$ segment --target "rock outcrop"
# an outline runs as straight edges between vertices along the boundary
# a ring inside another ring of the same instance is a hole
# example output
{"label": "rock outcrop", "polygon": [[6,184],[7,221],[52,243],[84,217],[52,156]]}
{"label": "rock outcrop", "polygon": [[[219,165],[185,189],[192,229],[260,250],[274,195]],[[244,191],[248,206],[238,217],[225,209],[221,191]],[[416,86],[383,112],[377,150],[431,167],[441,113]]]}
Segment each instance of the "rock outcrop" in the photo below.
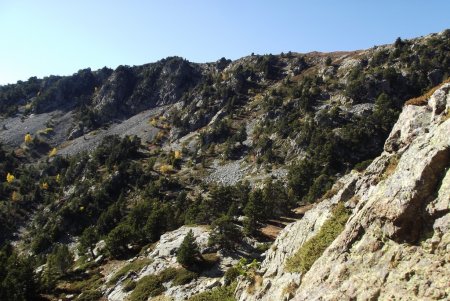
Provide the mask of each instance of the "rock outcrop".
{"label": "rock outcrop", "polygon": [[[212,251],[208,245],[208,241],[210,232],[209,228],[205,226],[200,226],[192,227],[184,226],[176,230],[163,234],[153,250],[149,253],[148,258],[151,259],[151,263],[132,275],[127,274],[118,281],[115,286],[109,289],[106,294],[109,301],[118,301],[125,300],[130,293],[123,290],[123,283],[127,278],[132,277],[136,280],[148,275],[157,275],[169,268],[182,268],[176,259],[177,251],[188,232],[192,231],[194,235],[196,242],[202,254],[208,253]],[[230,267],[238,262],[237,256],[225,255],[219,252],[217,255],[219,258],[219,263],[210,269],[201,273],[198,278],[184,285],[172,285],[172,283],[165,283],[166,289],[164,295],[172,300],[185,300],[193,295],[223,284],[222,274]]]}
{"label": "rock outcrop", "polygon": [[[450,298],[449,272],[450,268],[450,146],[450,84],[445,84],[435,92],[424,106],[405,106],[385,145],[383,153],[362,173],[353,172],[339,180],[333,188],[334,196],[324,200],[307,213],[303,219],[285,228],[269,251],[259,271],[263,281],[248,293],[249,280],[241,280],[237,288],[236,295],[238,300],[428,300],[441,300]],[[313,237],[330,215],[332,206],[338,202],[342,202],[353,211],[343,231],[314,263],[307,273],[288,273],[285,267],[286,259],[292,256],[309,238]]]}
{"label": "rock outcrop", "polygon": [[201,77],[201,67],[190,63],[187,61],[177,57],[171,57],[152,64],[136,67],[119,66],[106,81],[99,91],[94,95],[92,103],[102,122],[107,122],[118,118],[129,117],[145,110],[174,103],[178,101],[182,95],[197,84]]}

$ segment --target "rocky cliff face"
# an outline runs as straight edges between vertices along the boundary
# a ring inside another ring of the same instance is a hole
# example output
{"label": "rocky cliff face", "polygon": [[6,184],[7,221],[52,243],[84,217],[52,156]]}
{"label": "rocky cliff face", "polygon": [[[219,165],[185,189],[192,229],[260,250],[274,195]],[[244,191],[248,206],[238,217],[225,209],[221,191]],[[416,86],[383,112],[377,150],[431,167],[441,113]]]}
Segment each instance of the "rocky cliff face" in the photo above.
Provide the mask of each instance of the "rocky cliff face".
{"label": "rocky cliff face", "polygon": [[[450,298],[450,285],[448,275],[450,268],[450,135],[450,84],[447,83],[435,92],[424,106],[405,106],[384,147],[384,151],[363,173],[353,172],[339,180],[333,187],[334,196],[319,203],[299,221],[285,228],[269,251],[259,271],[263,280],[252,284],[250,280],[241,280],[236,291],[237,300],[396,300],[401,299],[440,300]],[[315,235],[331,214],[331,208],[340,201],[353,211],[342,233],[334,240],[306,273],[290,273],[286,271],[286,261],[302,247],[306,241]],[[255,289],[249,290],[249,285]]]}

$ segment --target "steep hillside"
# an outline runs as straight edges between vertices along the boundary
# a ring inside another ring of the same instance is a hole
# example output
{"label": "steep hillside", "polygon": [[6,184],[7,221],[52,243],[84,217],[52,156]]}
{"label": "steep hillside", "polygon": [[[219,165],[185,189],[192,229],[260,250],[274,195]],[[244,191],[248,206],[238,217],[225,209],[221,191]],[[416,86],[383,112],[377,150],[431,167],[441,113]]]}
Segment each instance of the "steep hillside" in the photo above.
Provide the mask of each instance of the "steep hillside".
{"label": "steep hillside", "polygon": [[[290,294],[302,299],[303,286],[312,291],[322,285],[305,273],[324,259],[302,256],[317,247],[322,252],[352,221],[359,220],[369,234],[376,223],[395,248],[410,248],[397,243],[417,244],[432,228],[432,221],[419,204],[389,209],[395,190],[426,179],[416,176],[422,166],[431,184],[419,197],[436,189],[432,186],[444,179],[440,174],[447,167],[429,165],[425,155],[409,174],[396,174],[410,148],[421,137],[420,155],[426,150],[431,157],[438,140],[448,109],[439,95],[447,91],[444,85],[428,105],[426,91],[447,80],[450,74],[450,29],[440,33],[352,52],[263,55],[251,55],[234,61],[223,59],[213,63],[197,64],[175,57],[140,66],[121,66],[116,69],[82,70],[71,76],[52,76],[0,87],[0,300],[42,298],[47,300],[72,299],[146,300],[160,295],[177,300],[231,299],[237,284],[237,297],[247,299]],[[367,194],[367,186],[382,195],[383,183],[391,185],[383,199],[386,203],[374,213],[363,206],[375,203]],[[409,217],[418,212],[431,224],[419,228]],[[428,214],[439,219],[445,211],[439,201]],[[390,136],[391,130],[407,100],[415,106],[407,106]],[[338,256],[335,264],[350,269],[350,264]],[[358,242],[366,230],[356,230]],[[287,271],[282,263],[290,256]],[[318,270],[314,275],[324,275],[328,272]],[[410,186],[413,199],[416,187]]]}
{"label": "steep hillside", "polygon": [[362,172],[353,172],[342,178],[333,186],[330,197],[317,204],[299,221],[290,225],[283,230],[269,251],[261,267],[252,278],[242,280],[237,287],[238,300],[411,300],[442,300],[450,298],[449,281],[450,260],[448,251],[450,246],[450,137],[450,82],[440,88],[429,98],[421,102],[420,106],[406,105],[384,146],[384,151]]}
{"label": "steep hillside", "polygon": [[[28,81],[0,88],[0,104],[2,113],[0,139],[5,146],[16,148],[23,142],[23,136],[28,132],[59,150],[61,154],[73,155],[84,150],[92,150],[108,134],[137,135],[146,143],[162,145],[165,150],[183,149],[195,162],[204,162],[212,176],[206,179],[229,185],[247,177],[251,182],[257,174],[262,179],[272,176],[284,178],[287,170],[279,167],[295,163],[292,169],[298,176],[291,179],[293,196],[311,202],[326,191],[339,174],[345,173],[358,163],[374,158],[378,154],[404,102],[409,99],[418,96],[448,77],[450,68],[449,47],[449,30],[444,32],[412,40],[398,40],[392,45],[381,46],[363,51],[350,52],[267,55],[253,55],[234,61],[222,59],[214,63],[197,64],[175,57],[147,65],[130,67],[120,66],[115,70],[103,69],[96,71],[82,70],[70,77],[51,76],[43,79],[32,78]],[[235,163],[223,168],[217,168],[217,157],[224,163]],[[233,180],[228,179],[224,174],[234,174]],[[236,172],[236,166],[247,172]],[[157,121],[160,116],[165,122]]]}

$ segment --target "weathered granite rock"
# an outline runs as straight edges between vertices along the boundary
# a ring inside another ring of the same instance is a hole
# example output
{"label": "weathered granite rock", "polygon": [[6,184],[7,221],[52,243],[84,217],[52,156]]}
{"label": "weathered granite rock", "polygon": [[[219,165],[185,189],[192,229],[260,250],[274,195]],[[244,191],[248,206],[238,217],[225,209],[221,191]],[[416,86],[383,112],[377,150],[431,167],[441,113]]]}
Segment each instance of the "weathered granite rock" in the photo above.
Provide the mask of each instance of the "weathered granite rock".
{"label": "weathered granite rock", "polygon": [[[238,300],[427,300],[441,300],[450,298],[450,170],[450,121],[447,115],[450,99],[450,84],[446,84],[435,92],[426,106],[406,106],[385,145],[385,151],[362,174],[352,173],[344,177],[335,186],[338,190],[337,195],[323,201],[306,214],[305,218],[285,228],[280,235],[261,267],[262,284],[254,289],[250,295],[246,289],[249,284],[242,280],[239,284],[236,293]],[[287,273],[284,269],[285,260],[297,251],[307,239],[314,235],[330,214],[331,205],[339,201],[345,201],[346,206],[354,209],[343,231],[304,275]]]}
{"label": "weathered granite rock", "polygon": [[93,254],[94,256],[98,256],[102,253],[101,252],[105,250],[106,246],[106,242],[103,240],[99,240],[101,241],[97,242],[93,250]]}

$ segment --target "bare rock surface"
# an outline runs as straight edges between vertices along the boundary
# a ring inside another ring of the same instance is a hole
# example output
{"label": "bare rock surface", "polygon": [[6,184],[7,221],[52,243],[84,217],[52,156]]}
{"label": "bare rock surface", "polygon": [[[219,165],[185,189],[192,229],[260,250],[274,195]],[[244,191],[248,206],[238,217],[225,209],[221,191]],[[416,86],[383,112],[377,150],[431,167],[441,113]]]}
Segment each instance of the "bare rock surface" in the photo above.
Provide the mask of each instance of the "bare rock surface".
{"label": "bare rock surface", "polygon": [[[141,112],[127,119],[113,123],[107,128],[103,128],[84,134],[73,135],[75,139],[66,141],[71,134],[70,131],[73,126],[73,113],[56,111],[50,113],[32,114],[30,116],[14,117],[4,119],[0,119],[0,141],[7,146],[15,148],[20,146],[24,141],[25,134],[29,133],[34,137],[41,133],[50,146],[58,148],[58,155],[73,155],[83,151],[90,151],[100,144],[103,139],[109,135],[129,136],[136,135],[141,138],[143,143],[150,142],[160,130],[151,126],[148,121],[151,117],[159,114],[167,108],[165,107],[160,107]],[[45,130],[49,133],[44,134]]]}
{"label": "bare rock surface", "polygon": [[15,148],[20,146],[24,141],[25,134],[29,133],[34,136],[38,133],[48,131],[46,137],[50,145],[54,146],[58,145],[65,141],[73,119],[72,112],[67,113],[59,111],[54,111],[50,113],[34,114],[27,116],[19,116],[1,119],[0,120],[0,141],[6,145]]}
{"label": "bare rock surface", "polygon": [[[336,195],[321,202],[308,212],[302,220],[290,225],[283,230],[265,259],[259,272],[263,280],[250,294],[246,288],[249,284],[242,280],[239,284],[236,293],[237,300],[448,300],[450,296],[450,228],[450,120],[448,116],[450,84],[446,84],[434,93],[426,106],[406,106],[385,145],[384,152],[361,174],[354,172],[342,178],[335,186]],[[341,201],[353,211],[343,231],[304,275],[287,273],[284,267],[286,260],[300,248],[304,242],[314,235],[329,216],[331,205]]]}
{"label": "bare rock surface", "polygon": [[242,167],[246,163],[242,160],[237,160],[220,166],[219,160],[215,160],[211,167],[213,171],[211,173],[206,179],[207,183],[213,182],[217,183],[221,185],[228,186],[233,185],[240,181],[245,175],[245,173],[248,167]]}
{"label": "bare rock surface", "polygon": [[141,138],[143,143],[149,142],[152,140],[159,130],[149,124],[149,119],[164,110],[163,106],[151,110],[147,110],[121,122],[112,124],[108,129],[100,129],[87,134],[67,142],[61,146],[61,149],[57,152],[62,155],[72,155],[84,151],[90,151],[100,144],[101,141],[106,137],[110,135],[131,136],[135,135]]}

